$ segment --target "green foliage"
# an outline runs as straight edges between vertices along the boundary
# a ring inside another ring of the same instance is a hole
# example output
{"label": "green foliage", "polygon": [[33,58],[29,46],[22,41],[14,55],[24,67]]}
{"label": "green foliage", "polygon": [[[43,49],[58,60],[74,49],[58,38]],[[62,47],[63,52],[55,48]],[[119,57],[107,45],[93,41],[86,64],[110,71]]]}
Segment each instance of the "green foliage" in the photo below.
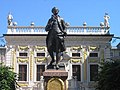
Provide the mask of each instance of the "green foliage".
{"label": "green foliage", "polygon": [[6,66],[2,64],[0,64],[0,90],[15,90],[16,86],[15,88],[16,84],[16,80],[17,74],[13,72],[11,67]]}
{"label": "green foliage", "polygon": [[116,60],[112,62],[108,62],[102,63],[100,69],[101,67],[101,71],[99,73],[98,79],[98,83],[97,90],[120,90],[120,60]]}

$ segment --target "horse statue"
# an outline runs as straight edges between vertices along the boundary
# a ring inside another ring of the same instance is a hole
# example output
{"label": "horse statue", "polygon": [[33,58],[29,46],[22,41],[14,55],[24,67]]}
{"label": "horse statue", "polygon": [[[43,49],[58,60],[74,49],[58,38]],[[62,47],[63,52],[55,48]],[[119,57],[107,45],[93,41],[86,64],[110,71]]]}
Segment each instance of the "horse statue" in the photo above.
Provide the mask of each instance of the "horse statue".
{"label": "horse statue", "polygon": [[[53,62],[54,64],[56,60],[56,65],[55,63],[56,69],[59,69],[59,65],[58,65],[60,61],[60,57],[62,56],[62,52],[66,50],[65,49],[64,39],[67,34],[66,31],[66,26],[64,20],[58,15],[59,11],[58,8],[54,7],[52,10],[53,15],[51,17],[48,21],[48,22],[45,28],[45,31],[49,32],[48,33],[46,40],[46,44],[48,52],[52,59],[49,65],[49,66],[53,66]],[[56,54],[56,59],[55,61],[54,54],[55,52]]]}

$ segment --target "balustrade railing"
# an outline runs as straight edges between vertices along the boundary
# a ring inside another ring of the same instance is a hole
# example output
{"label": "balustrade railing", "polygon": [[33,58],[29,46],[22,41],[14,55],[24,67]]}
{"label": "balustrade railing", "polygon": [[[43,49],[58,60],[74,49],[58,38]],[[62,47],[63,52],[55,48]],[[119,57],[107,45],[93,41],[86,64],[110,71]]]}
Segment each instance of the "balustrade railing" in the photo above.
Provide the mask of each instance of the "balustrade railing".
{"label": "balustrade railing", "polygon": [[[72,26],[68,27],[67,28],[67,33],[70,34],[109,34],[109,27],[103,27],[105,26],[101,27],[102,26],[96,27],[87,26],[83,26],[75,27],[77,26],[71,27]],[[45,27],[39,26],[8,26],[8,30],[7,34],[47,34],[46,30],[45,32]]]}

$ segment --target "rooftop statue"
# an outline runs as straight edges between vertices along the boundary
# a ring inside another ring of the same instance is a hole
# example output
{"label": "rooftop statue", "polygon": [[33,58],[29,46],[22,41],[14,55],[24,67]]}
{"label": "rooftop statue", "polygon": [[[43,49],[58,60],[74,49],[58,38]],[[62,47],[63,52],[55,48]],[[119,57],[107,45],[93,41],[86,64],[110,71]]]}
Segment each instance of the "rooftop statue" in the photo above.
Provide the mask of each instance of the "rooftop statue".
{"label": "rooftop statue", "polygon": [[[62,52],[66,51],[65,50],[65,48],[64,39],[67,34],[66,32],[66,28],[65,21],[58,15],[59,11],[58,8],[54,7],[53,9],[52,7],[52,12],[53,14],[50,19],[49,19],[47,24],[45,28],[45,29],[48,33],[46,40],[47,49],[50,55],[52,60],[51,61],[49,65],[47,66],[53,66],[54,62],[57,70],[58,68],[59,70],[59,63],[61,59],[60,57],[62,56]],[[56,59],[55,61],[54,54],[55,52],[56,54]],[[56,64],[55,62],[56,60]]]}
{"label": "rooftop statue", "polygon": [[10,12],[7,18],[8,22],[8,25],[12,25],[13,17],[11,13]]}
{"label": "rooftop statue", "polygon": [[109,23],[110,15],[109,17],[108,13],[105,13],[104,20],[104,25],[107,27],[109,27]]}

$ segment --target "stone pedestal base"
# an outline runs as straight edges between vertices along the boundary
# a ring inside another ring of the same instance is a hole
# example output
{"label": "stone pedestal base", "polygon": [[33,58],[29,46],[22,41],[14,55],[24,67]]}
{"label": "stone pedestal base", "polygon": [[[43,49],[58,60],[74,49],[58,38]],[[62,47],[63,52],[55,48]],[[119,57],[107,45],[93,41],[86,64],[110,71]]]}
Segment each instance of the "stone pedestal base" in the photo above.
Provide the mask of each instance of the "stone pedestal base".
{"label": "stone pedestal base", "polygon": [[44,83],[45,86],[45,90],[67,90],[67,85],[68,87],[67,82],[68,72],[67,72],[64,70],[60,70],[48,69],[47,71],[46,69],[44,73],[43,71],[44,81],[45,85]]}

